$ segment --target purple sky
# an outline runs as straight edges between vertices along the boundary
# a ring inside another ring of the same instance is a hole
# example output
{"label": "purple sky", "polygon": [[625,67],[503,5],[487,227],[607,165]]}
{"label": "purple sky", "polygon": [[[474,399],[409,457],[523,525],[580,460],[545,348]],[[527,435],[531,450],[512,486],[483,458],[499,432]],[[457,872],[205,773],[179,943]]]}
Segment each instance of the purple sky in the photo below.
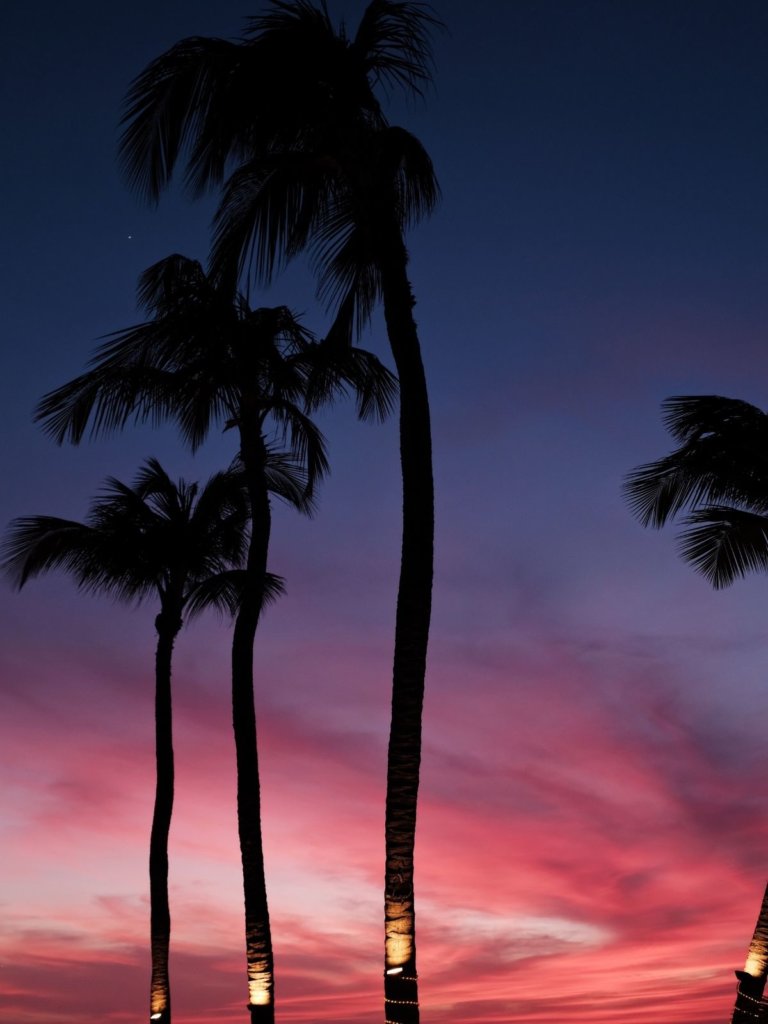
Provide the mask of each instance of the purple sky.
{"label": "purple sky", "polygon": [[[436,38],[436,89],[415,109],[392,97],[393,116],[420,136],[433,156],[445,195],[439,211],[410,237],[412,279],[433,404],[438,518],[435,606],[425,713],[425,752],[416,865],[424,1024],[718,1023],[726,1020],[768,872],[765,714],[768,709],[768,586],[758,577],[716,594],[675,556],[674,531],[643,532],[621,503],[622,474],[669,449],[658,406],[670,394],[720,393],[767,407],[768,8],[756,0],[571,0],[447,1],[436,5],[450,32]],[[89,1],[29,7],[13,0],[3,19],[2,300],[4,335],[2,521],[34,512],[79,517],[107,474],[130,480],[144,457],[156,454],[172,474],[201,479],[230,460],[232,436],[216,437],[193,459],[170,431],[137,430],[76,449],[57,449],[30,421],[40,395],[80,372],[99,335],[135,322],[135,279],[146,266],[174,251],[205,260],[211,207],[173,193],[149,211],[123,188],[114,158],[121,99],[132,76],[181,36],[234,35],[254,6],[169,0],[112,8]],[[287,577],[288,596],[265,617],[255,659],[265,801],[264,821],[281,1021],[379,1021],[384,773],[400,507],[395,425],[360,426],[343,406],[322,418],[334,465],[313,522],[277,509],[271,569]],[[152,606],[133,612],[74,592],[68,580],[52,577],[1,597],[0,786],[0,1008],[19,1024],[135,1021],[144,1011],[148,986],[146,857],[152,794]],[[172,838],[175,1004],[180,1022],[242,1021],[245,995],[228,699],[227,627],[207,618],[179,637],[176,665],[178,800]],[[292,306],[320,335],[327,323],[299,266],[257,301]],[[354,26],[361,3],[329,3]],[[387,354],[378,321],[365,344]]]}

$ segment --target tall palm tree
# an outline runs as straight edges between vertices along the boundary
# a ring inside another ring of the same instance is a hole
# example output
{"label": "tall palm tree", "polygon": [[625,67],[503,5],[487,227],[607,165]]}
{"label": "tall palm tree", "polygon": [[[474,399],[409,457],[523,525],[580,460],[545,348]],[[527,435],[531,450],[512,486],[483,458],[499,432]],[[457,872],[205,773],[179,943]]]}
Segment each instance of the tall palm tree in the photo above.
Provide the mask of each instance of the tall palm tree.
{"label": "tall palm tree", "polygon": [[270,490],[309,512],[315,485],[328,469],[323,437],[304,411],[305,404],[317,405],[351,389],[355,392],[360,417],[385,416],[397,392],[394,378],[374,357],[359,349],[331,351],[318,344],[286,307],[251,309],[246,300],[207,276],[199,263],[176,254],[147,269],[140,280],[139,302],[151,319],[116,333],[99,349],[87,372],[43,398],[37,414],[55,440],[79,443],[88,427],[95,435],[122,427],[132,418],[138,421],[175,420],[185,441],[194,449],[201,444],[214,422],[236,429],[251,518],[251,535],[233,635],[232,664],[233,725],[236,751],[238,826],[243,869],[249,1008],[253,1022],[271,1024],[274,1018],[273,956],[264,872],[253,681],[253,646],[262,607],[271,524]]}
{"label": "tall palm tree", "polygon": [[[173,646],[184,617],[188,620],[209,607],[233,615],[239,603],[247,541],[248,508],[241,472],[219,472],[200,490],[196,483],[173,482],[157,461],[150,458],[139,472],[132,487],[110,478],[101,496],[92,503],[84,523],[42,515],[13,520],[3,547],[3,570],[19,589],[32,577],[59,568],[73,576],[81,590],[105,593],[127,603],[139,603],[149,596],[158,598],[160,609],[156,619],[155,706],[156,785],[149,858],[151,921],[151,959],[150,1020],[171,1022],[171,999],[169,976],[170,913],[168,893],[168,840],[174,797],[171,676]],[[279,580],[265,577],[265,596],[272,597],[279,591]]]}
{"label": "tall palm tree", "polygon": [[707,578],[715,588],[721,588],[752,571],[768,571],[768,414],[748,403],[717,395],[672,397],[663,403],[663,418],[678,447],[663,458],[640,466],[627,477],[625,492],[630,508],[644,526],[660,527],[672,519],[683,523],[679,549],[682,557]]}
{"label": "tall palm tree", "polygon": [[403,488],[403,540],[397,604],[386,812],[385,921],[385,994],[387,1019],[402,1024],[418,1022],[413,879],[413,858],[421,744],[421,723],[433,576],[434,501],[429,403],[407,269],[406,229],[435,206],[439,191],[430,159],[420,142],[406,130],[389,125],[376,96],[376,86],[396,85],[419,95],[430,79],[429,31],[439,24],[424,4],[373,0],[365,9],[354,37],[334,28],[323,1],[274,0],[268,13],[251,20],[243,39],[235,43],[197,37],[183,40],[151,63],[134,82],[128,97],[121,154],[130,183],[151,202],[157,200],[182,156],[186,158],[188,184],[196,194],[225,183],[216,223],[212,264],[217,275],[232,283],[244,269],[267,281],[281,264],[308,248],[319,275],[319,293],[336,312],[330,336],[338,343],[350,342],[382,299],[387,331],[400,382],[400,445]]}

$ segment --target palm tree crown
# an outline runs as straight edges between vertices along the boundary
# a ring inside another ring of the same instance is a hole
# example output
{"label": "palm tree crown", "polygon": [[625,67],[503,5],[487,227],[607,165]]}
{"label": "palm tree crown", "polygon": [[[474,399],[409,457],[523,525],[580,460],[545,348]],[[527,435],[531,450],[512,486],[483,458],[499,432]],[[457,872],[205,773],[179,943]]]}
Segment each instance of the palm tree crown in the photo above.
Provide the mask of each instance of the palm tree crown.
{"label": "palm tree crown", "polygon": [[149,596],[159,596],[162,605],[172,603],[189,618],[210,606],[231,614],[237,606],[239,583],[235,567],[243,563],[247,546],[245,527],[249,517],[242,472],[229,471],[213,475],[201,492],[198,483],[173,482],[156,459],[148,459],[131,486],[109,477],[101,497],[93,502],[84,523],[47,516],[22,517],[12,522],[4,547],[3,571],[19,589],[35,576],[58,568],[70,574],[81,590],[106,593],[125,603],[140,603]]}
{"label": "palm tree crown", "polygon": [[248,19],[246,31],[238,42],[202,37],[186,37],[155,60],[133,81],[126,100],[119,154],[130,185],[145,198],[155,203],[169,183],[180,159],[186,157],[186,183],[195,195],[220,184],[230,172],[255,156],[289,150],[317,150],[316,134],[333,126],[345,133],[351,121],[362,119],[376,129],[387,124],[376,95],[377,87],[397,86],[409,94],[421,94],[431,79],[430,30],[440,24],[426,4],[374,0],[365,7],[355,34],[350,38],[343,27],[335,29],[323,0],[318,5],[305,0],[273,0],[267,13]]}
{"label": "palm tree crown", "polygon": [[431,78],[430,30],[441,25],[425,4],[374,0],[365,8],[354,37],[334,27],[324,3],[317,6],[305,0],[274,0],[268,13],[250,19],[244,37],[236,43],[198,37],[185,39],[153,61],[133,83],[127,99],[120,155],[130,185],[153,203],[169,183],[179,160],[186,157],[186,182],[195,194],[225,183],[216,221],[212,269],[233,284],[237,269],[247,268],[265,282],[286,261],[309,247],[319,274],[318,293],[337,314],[336,331],[360,330],[385,292],[381,263],[384,251],[404,262],[401,233],[433,209],[440,195],[431,160],[420,142],[405,129],[390,126],[377,99],[376,89],[396,85],[410,94],[421,94]]}
{"label": "palm tree crown", "polygon": [[680,536],[680,554],[716,588],[724,587],[751,571],[768,571],[768,414],[750,404],[740,400],[711,395],[673,397],[663,403],[663,418],[678,447],[665,457],[637,468],[628,476],[624,490],[631,509],[643,525],[658,528],[671,520],[678,520],[685,526]]}
{"label": "palm tree crown", "polygon": [[131,419],[156,423],[175,419],[183,438],[194,451],[201,444],[215,422],[227,427],[257,426],[260,432],[270,427],[287,446],[288,457],[305,468],[307,498],[328,467],[322,436],[303,410],[315,408],[352,389],[362,418],[387,416],[397,390],[394,378],[371,354],[358,349],[343,353],[316,342],[313,336],[286,307],[252,309],[242,295],[235,296],[206,275],[200,262],[175,254],[150,267],[139,279],[139,304],[151,317],[146,322],[116,332],[97,350],[89,370],[43,397],[35,416],[56,441],[79,443],[89,429],[94,436],[123,428]]}

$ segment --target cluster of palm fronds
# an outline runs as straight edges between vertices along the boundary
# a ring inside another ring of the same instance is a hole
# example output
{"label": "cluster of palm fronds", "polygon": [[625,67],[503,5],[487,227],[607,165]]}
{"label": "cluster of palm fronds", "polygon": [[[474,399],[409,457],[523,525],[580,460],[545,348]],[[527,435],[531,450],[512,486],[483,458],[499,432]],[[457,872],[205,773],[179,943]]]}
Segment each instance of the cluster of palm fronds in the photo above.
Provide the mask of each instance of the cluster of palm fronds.
{"label": "cluster of palm fronds", "polygon": [[663,419],[678,447],[667,456],[637,468],[628,477],[624,488],[630,508],[643,525],[657,528],[676,518],[683,523],[679,546],[682,557],[719,589],[751,571],[768,570],[768,414],[743,401],[716,396],[683,396],[668,399],[663,406]]}

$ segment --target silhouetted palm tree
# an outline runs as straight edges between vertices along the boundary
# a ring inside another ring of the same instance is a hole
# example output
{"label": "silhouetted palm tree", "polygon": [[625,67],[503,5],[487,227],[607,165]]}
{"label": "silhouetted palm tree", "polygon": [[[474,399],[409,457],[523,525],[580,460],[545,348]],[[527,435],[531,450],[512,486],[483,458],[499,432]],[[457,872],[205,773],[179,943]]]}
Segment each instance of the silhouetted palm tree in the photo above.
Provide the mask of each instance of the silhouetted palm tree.
{"label": "silhouetted palm tree", "polygon": [[[247,542],[248,506],[241,473],[229,471],[214,475],[201,491],[196,483],[173,482],[155,459],[149,459],[131,486],[109,478],[102,495],[93,502],[84,523],[46,516],[25,517],[12,521],[4,546],[3,570],[20,589],[32,577],[58,568],[72,575],[80,589],[108,594],[122,601],[137,604],[150,596],[159,598],[160,610],[154,622],[157,630],[155,711],[156,787],[149,856],[152,972],[150,995],[150,1018],[167,1023],[172,1019],[168,964],[170,935],[170,914],[168,894],[168,840],[174,796],[174,768],[171,683],[172,651],[184,617],[188,620],[210,606],[233,615],[239,604]],[[265,596],[274,596],[279,591],[279,580],[265,577]]]}
{"label": "silhouetted palm tree", "polygon": [[274,1018],[273,959],[264,873],[253,683],[253,645],[261,610],[271,526],[270,491],[276,492],[304,511],[310,511],[315,484],[328,469],[323,437],[304,411],[305,404],[318,405],[352,388],[362,417],[386,415],[396,392],[395,379],[374,357],[359,349],[331,351],[318,344],[286,307],[251,309],[245,299],[210,279],[197,262],[175,254],[148,269],[140,279],[139,300],[152,319],[118,332],[97,352],[89,371],[43,398],[37,414],[55,440],[80,442],[88,426],[96,434],[122,427],[132,418],[138,421],[174,419],[193,450],[201,444],[214,421],[236,429],[252,519],[245,578],[234,628],[232,659],[233,724],[236,750],[238,823],[243,867],[249,1006],[253,1020],[270,1023]]}
{"label": "silhouetted palm tree", "polygon": [[644,526],[660,527],[670,520],[678,519],[685,527],[680,536],[680,554],[716,588],[724,587],[750,571],[768,571],[768,414],[748,403],[719,396],[684,396],[671,398],[663,403],[663,420],[679,446],[667,456],[637,468],[626,478],[625,493],[631,509]]}
{"label": "silhouetted palm tree", "polygon": [[421,723],[433,570],[434,505],[429,404],[407,270],[406,228],[434,208],[439,192],[429,156],[414,135],[388,124],[374,91],[381,83],[420,93],[430,78],[429,30],[438,24],[424,4],[374,0],[365,9],[354,37],[334,28],[325,5],[302,0],[274,0],[267,14],[253,19],[240,43],[197,37],[181,41],[147,67],[129,92],[121,152],[130,183],[152,201],[156,201],[182,155],[187,157],[187,182],[195,193],[226,182],[217,217],[212,264],[217,275],[230,282],[245,268],[266,281],[280,264],[308,248],[319,275],[319,292],[336,312],[331,338],[346,343],[364,325],[380,298],[400,383],[400,441],[403,484],[403,543],[397,607],[387,794],[385,894],[385,990],[388,1019],[408,1024],[418,1021],[413,884],[413,857],[421,743]]}

